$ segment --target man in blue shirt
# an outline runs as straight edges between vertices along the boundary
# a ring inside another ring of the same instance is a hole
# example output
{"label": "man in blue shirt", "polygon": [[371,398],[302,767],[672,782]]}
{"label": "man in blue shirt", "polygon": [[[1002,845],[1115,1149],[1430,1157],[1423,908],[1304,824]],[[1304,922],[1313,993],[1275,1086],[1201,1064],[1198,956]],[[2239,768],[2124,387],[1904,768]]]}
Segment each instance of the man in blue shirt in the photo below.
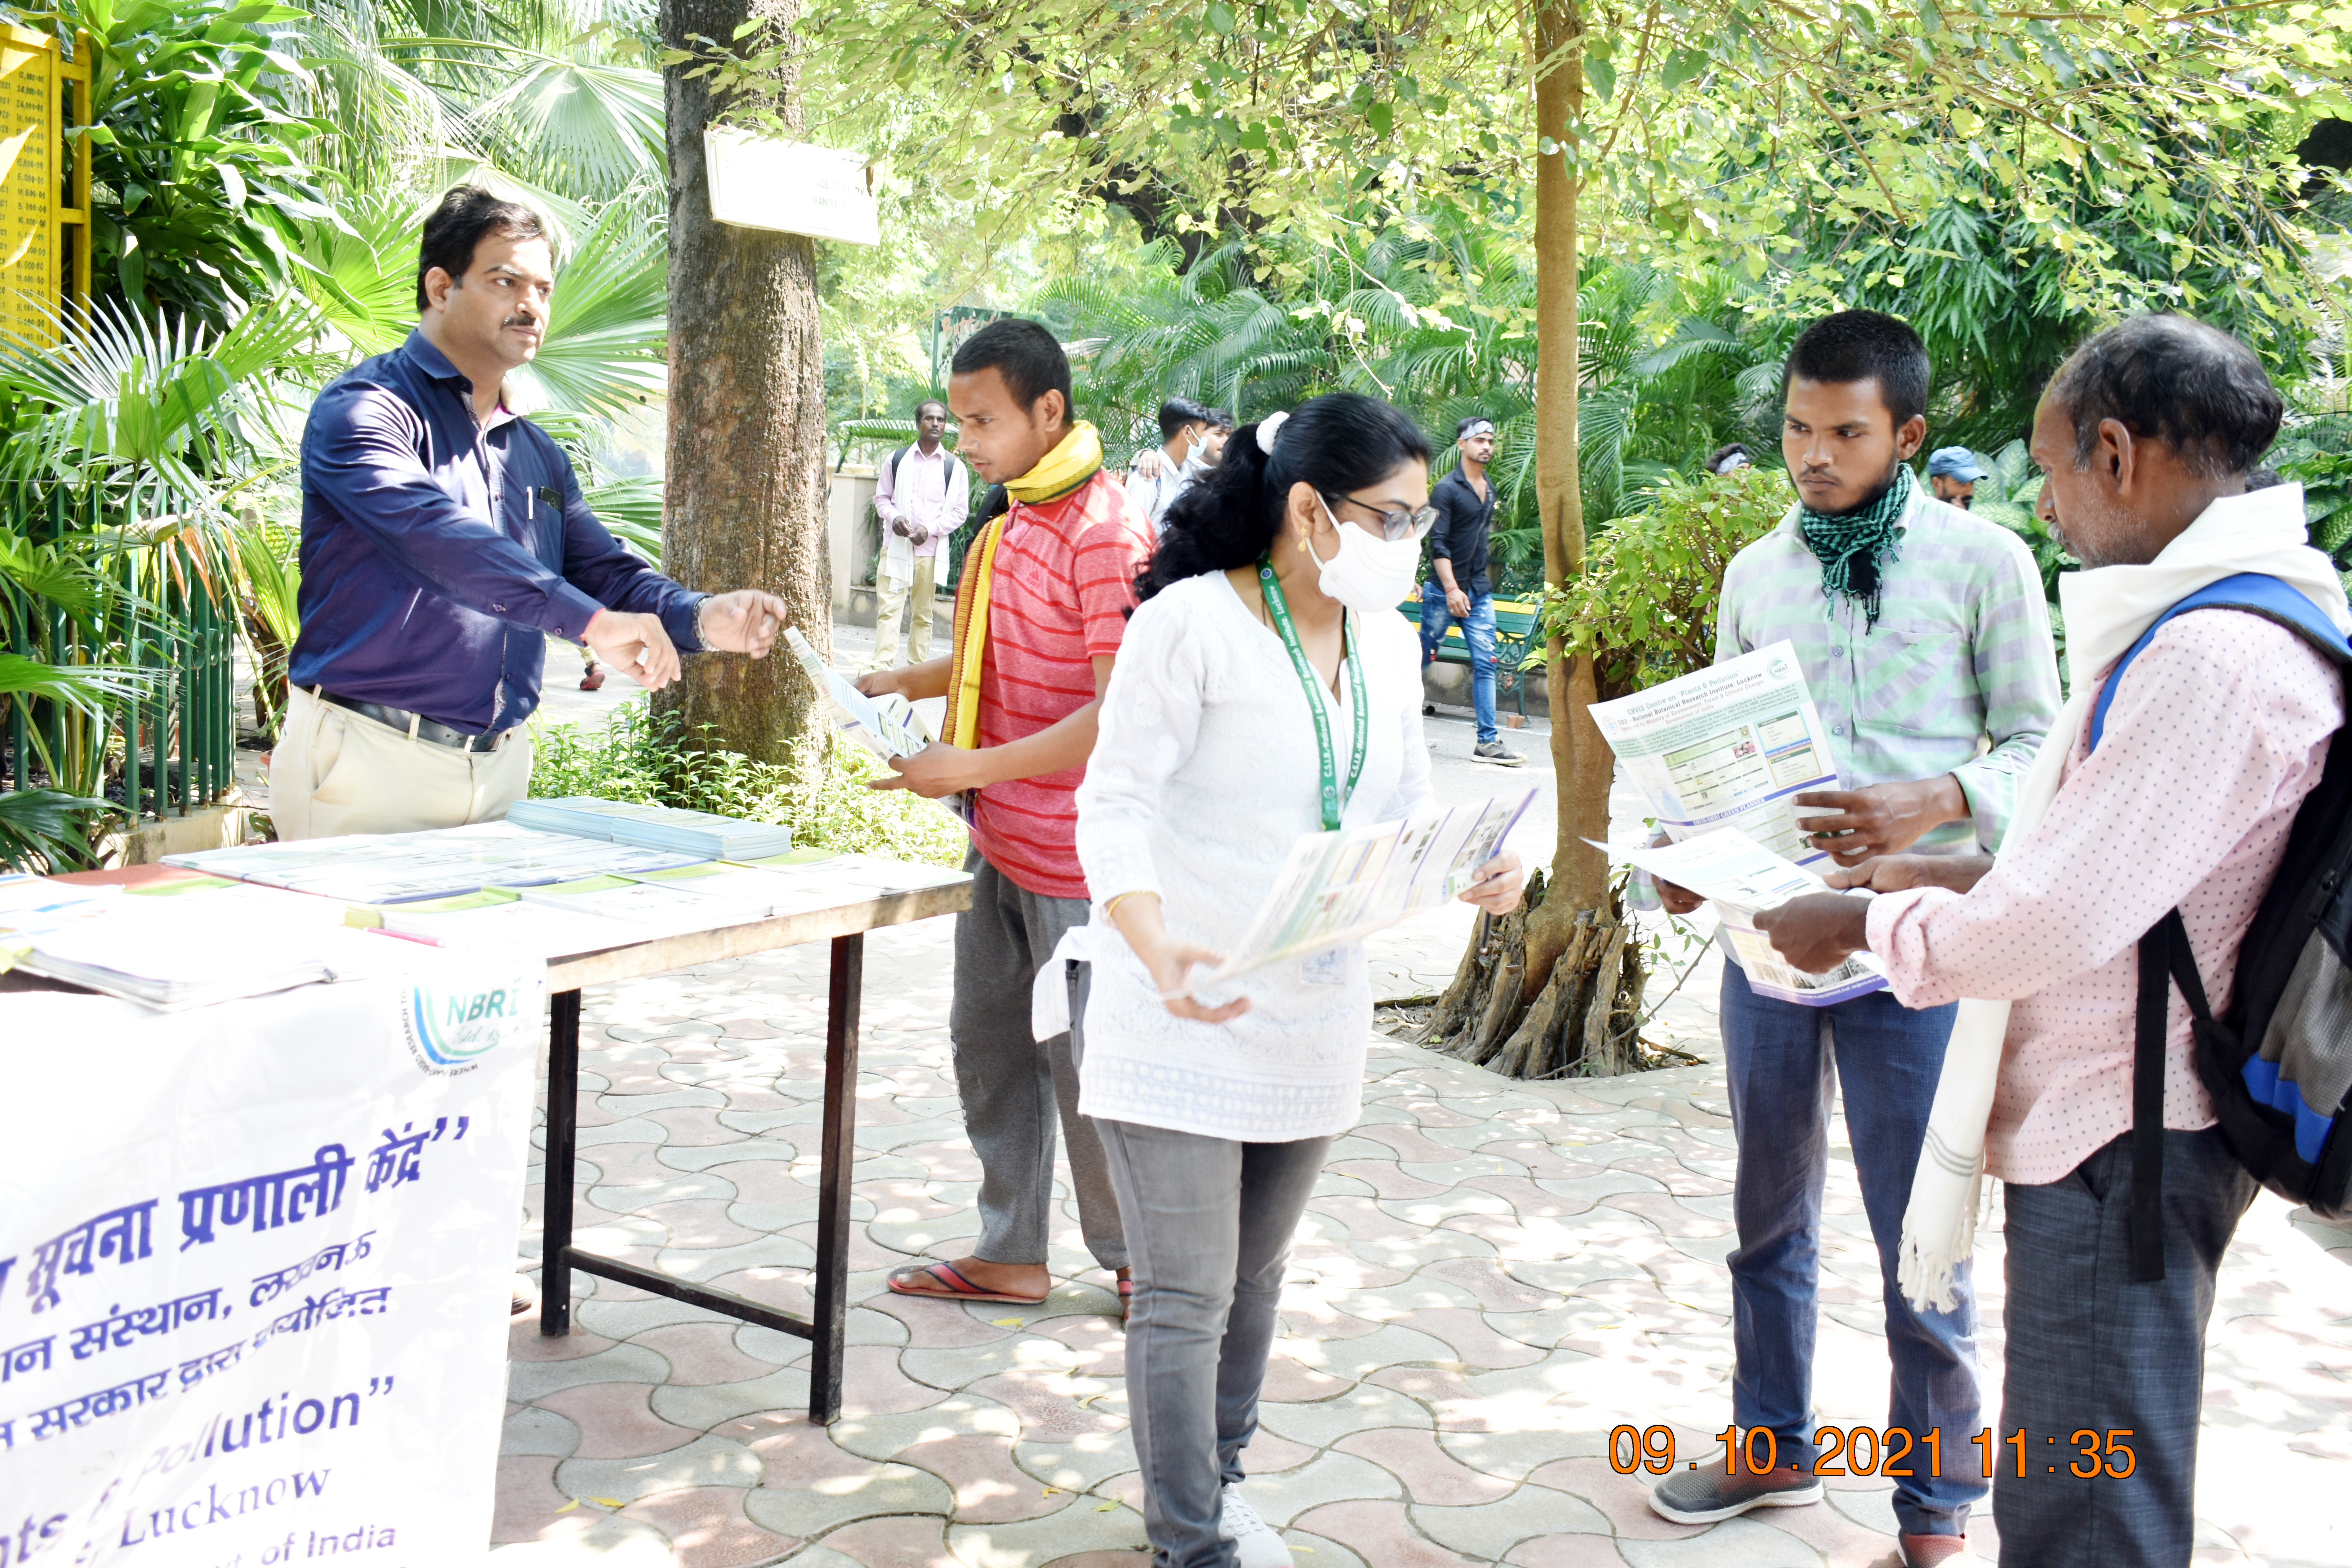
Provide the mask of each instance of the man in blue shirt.
{"label": "man in blue shirt", "polygon": [[1525,758],[1501,742],[1496,711],[1496,623],[1489,575],[1489,543],[1496,497],[1486,469],[1496,449],[1496,426],[1482,416],[1462,419],[1457,426],[1458,465],[1433,488],[1429,500],[1440,517],[1428,537],[1431,574],[1423,586],[1422,635],[1425,662],[1433,661],[1451,623],[1460,623],[1470,655],[1476,734],[1474,759],[1501,765],[1519,765]]}
{"label": "man in blue shirt", "polygon": [[451,189],[423,227],[417,290],[420,323],[400,348],[365,361],[329,384],[315,404],[302,440],[301,629],[291,658],[289,711],[271,763],[271,817],[281,839],[443,827],[499,818],[528,789],[532,754],[525,722],[538,706],[547,637],[585,643],[601,659],[654,690],[678,677],[680,650],[767,654],[786,616],[782,600],[758,589],[702,595],[663,576],[621,547],[588,510],[570,462],[553,438],[505,406],[505,376],[534,357],[546,328],[553,283],[551,249],[538,215],[475,186]]}

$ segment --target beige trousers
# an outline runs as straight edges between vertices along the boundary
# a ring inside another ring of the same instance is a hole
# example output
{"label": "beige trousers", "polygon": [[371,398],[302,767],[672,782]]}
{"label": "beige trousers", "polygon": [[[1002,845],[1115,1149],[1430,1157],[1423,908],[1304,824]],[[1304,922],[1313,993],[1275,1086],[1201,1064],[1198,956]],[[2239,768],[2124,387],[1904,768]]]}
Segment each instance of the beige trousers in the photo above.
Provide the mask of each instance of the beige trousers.
{"label": "beige trousers", "polygon": [[515,734],[496,751],[469,753],[420,740],[373,719],[320,700],[299,687],[290,692],[289,712],[270,763],[270,817],[281,842],[358,833],[390,833],[448,827],[503,818],[510,805],[528,793],[533,752],[527,732]]}
{"label": "beige trousers", "polygon": [[929,659],[934,605],[934,570],[937,555],[914,558],[911,589],[908,584],[887,583],[877,584],[877,650],[871,668],[878,670],[897,667],[898,626],[900,614],[911,596],[913,605],[908,636],[908,663],[917,665]]}

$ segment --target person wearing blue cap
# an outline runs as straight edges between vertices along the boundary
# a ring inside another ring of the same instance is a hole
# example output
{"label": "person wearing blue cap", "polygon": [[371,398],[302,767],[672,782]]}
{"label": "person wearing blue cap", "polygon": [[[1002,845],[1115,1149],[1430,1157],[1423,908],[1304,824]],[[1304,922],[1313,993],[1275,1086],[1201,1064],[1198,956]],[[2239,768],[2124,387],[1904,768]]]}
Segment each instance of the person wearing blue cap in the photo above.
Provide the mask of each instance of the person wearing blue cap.
{"label": "person wearing blue cap", "polygon": [[1970,449],[1964,446],[1953,446],[1936,450],[1930,456],[1927,471],[1932,490],[1936,499],[1964,510],[1971,510],[1976,483],[1987,476]]}

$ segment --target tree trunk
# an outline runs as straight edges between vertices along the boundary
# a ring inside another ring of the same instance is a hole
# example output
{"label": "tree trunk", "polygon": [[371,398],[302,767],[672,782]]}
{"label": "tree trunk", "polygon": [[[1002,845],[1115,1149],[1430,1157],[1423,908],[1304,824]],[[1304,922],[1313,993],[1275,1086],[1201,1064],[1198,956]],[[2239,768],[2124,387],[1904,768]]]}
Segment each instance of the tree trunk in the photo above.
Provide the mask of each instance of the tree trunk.
{"label": "tree trunk", "polygon": [[[1558,837],[1549,879],[1532,879],[1524,921],[1481,922],[1463,967],[1424,1037],[1467,1058],[1519,1077],[1620,1072],[1640,1063],[1634,1036],[1643,988],[1639,948],[1612,894],[1606,858],[1584,841],[1607,838],[1613,758],[1589,714],[1597,691],[1591,660],[1563,661],[1560,639],[1553,637],[1547,669],[1558,795]],[[1582,96],[1581,44],[1587,26],[1577,0],[1538,0],[1533,43],[1537,131],[1536,247],[1538,282],[1536,476],[1547,584],[1556,588],[1582,574],[1585,542],[1578,470],[1578,171],[1571,161]]]}
{"label": "tree trunk", "polygon": [[[754,586],[778,594],[807,638],[829,657],[831,624],[823,363],[814,242],[809,238],[719,225],[710,216],[704,153],[704,129],[725,106],[714,100],[708,81],[674,64],[664,68],[669,181],[669,374],[664,554],[666,571],[689,586],[711,592]],[[797,740],[809,730],[818,694],[796,661],[780,651],[763,661],[720,654],[687,659],[685,678],[656,697],[657,709],[683,719],[690,743],[707,742],[771,762],[791,762]],[[779,32],[797,17],[802,0],[661,0],[658,26],[670,49],[700,49],[697,37],[727,41],[753,18]],[[789,68],[772,88],[784,123],[797,130],[802,110]],[[735,47],[760,47],[765,37],[754,33]]]}

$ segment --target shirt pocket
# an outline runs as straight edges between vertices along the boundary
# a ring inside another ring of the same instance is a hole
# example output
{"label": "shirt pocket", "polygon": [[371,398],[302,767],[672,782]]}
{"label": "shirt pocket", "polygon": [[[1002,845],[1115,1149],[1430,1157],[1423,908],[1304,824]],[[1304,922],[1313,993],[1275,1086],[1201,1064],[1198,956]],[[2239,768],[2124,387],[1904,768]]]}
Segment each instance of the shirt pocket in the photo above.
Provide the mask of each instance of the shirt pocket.
{"label": "shirt pocket", "polygon": [[1944,737],[1981,732],[1982,720],[1971,646],[1964,630],[1949,626],[1890,626],[1883,624],[1870,632],[1858,672],[1854,722],[1861,729],[1918,737]]}

